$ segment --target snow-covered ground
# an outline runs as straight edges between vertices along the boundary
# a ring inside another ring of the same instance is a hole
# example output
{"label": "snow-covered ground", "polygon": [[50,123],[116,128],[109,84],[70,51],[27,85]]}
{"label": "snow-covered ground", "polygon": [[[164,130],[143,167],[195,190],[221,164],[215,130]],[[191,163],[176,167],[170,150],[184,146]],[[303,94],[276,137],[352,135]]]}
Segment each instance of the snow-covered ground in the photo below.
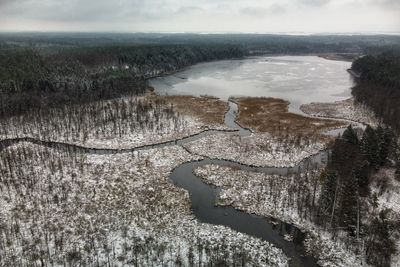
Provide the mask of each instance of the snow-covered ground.
{"label": "snow-covered ground", "polygon": [[178,139],[198,133],[208,129],[229,129],[222,122],[209,124],[203,122],[200,116],[196,116],[195,110],[191,115],[181,114],[179,110],[171,107],[171,103],[159,101],[155,98],[147,97],[127,97],[114,100],[93,103],[81,107],[75,106],[50,110],[40,114],[28,114],[0,121],[0,139],[30,137],[48,141],[56,141],[96,148],[112,148],[117,149],[128,148],[159,143]]}
{"label": "snow-covered ground", "polygon": [[353,98],[350,98],[342,101],[338,101],[330,103],[313,103],[302,105],[300,108],[303,112],[309,115],[318,117],[335,118],[348,120],[371,125],[375,126],[379,124],[379,121],[372,111],[366,107],[360,104],[356,103]]}
{"label": "snow-covered ground", "polygon": [[209,265],[231,266],[233,262],[246,262],[246,266],[288,266],[288,260],[281,250],[266,242],[231,230],[225,227],[199,223],[191,212],[188,193],[172,184],[168,177],[173,168],[186,161],[199,159],[177,146],[123,154],[97,155],[85,155],[43,147],[27,143],[21,143],[0,152],[0,266],[15,266],[40,265],[63,266],[67,263],[74,266],[182,266],[211,266]]}
{"label": "snow-covered ground", "polygon": [[295,166],[304,159],[313,155],[326,148],[326,143],[322,141],[317,137],[302,137],[284,136],[278,137],[267,134],[256,133],[246,137],[235,135],[220,134],[218,135],[211,135],[188,144],[184,146],[191,152],[200,155],[215,159],[225,159],[249,165],[260,166],[287,167]]}
{"label": "snow-covered ground", "polygon": [[[168,178],[171,171],[184,162],[205,157],[230,160],[254,166],[290,167],[326,148],[327,140],[318,135],[306,136],[281,135],[276,136],[265,133],[254,133],[246,137],[224,133],[207,136],[187,144],[184,148],[175,146],[123,154],[97,155],[80,155],[21,142],[0,152],[0,266],[23,266],[33,262],[39,265],[41,260],[58,267],[69,261],[73,265],[94,266],[98,262],[102,265],[175,266],[181,263],[185,266],[205,266],[218,263],[228,265],[246,259],[247,266],[288,266],[288,260],[281,250],[268,243],[234,231],[225,227],[199,223],[191,212],[188,192],[174,186]],[[308,173],[283,176],[241,171],[211,165],[194,170],[208,183],[221,187],[218,203],[263,216],[270,216],[293,224],[310,233],[305,245],[310,253],[319,259],[322,266],[362,266],[362,259],[349,250],[339,241],[332,241],[332,235],[310,222],[308,206],[318,199],[320,190],[318,171]],[[228,129],[223,123],[207,124],[194,114],[179,114],[171,111],[156,113],[169,107],[157,104],[143,113],[144,117],[137,120],[138,113],[115,113],[101,125],[91,123],[81,125],[70,123],[70,117],[47,116],[45,121],[30,120],[23,117],[13,118],[0,124],[0,138],[31,137],[101,148],[129,148],[177,139],[209,129]],[[348,100],[327,104],[307,104],[309,115],[340,118],[374,124],[371,116]],[[381,193],[379,200],[381,207],[389,207],[398,211],[400,206],[400,186],[396,180],[392,180],[393,190]],[[108,114],[112,109],[106,105],[100,109],[101,114]],[[325,107],[324,111],[319,110],[321,105]],[[398,254],[393,261],[400,260]],[[90,116],[83,121],[90,122]],[[136,123],[130,123],[135,117]]]}
{"label": "snow-covered ground", "polygon": [[270,216],[286,222],[290,222],[309,233],[308,237],[305,243],[307,249],[318,259],[321,266],[366,266],[359,256],[355,255],[352,251],[348,250],[340,241],[333,241],[331,235],[320,227],[317,226],[309,220],[310,216],[307,206],[312,206],[314,201],[318,199],[320,192],[319,170],[311,171],[306,174],[295,174],[287,176],[273,175],[255,172],[250,172],[213,165],[208,165],[195,169],[195,174],[202,178],[206,182],[217,186],[221,188],[218,198],[219,205],[231,205],[236,208],[251,213],[263,216]]}
{"label": "snow-covered ground", "polygon": [[399,214],[400,214],[400,182],[395,179],[395,168],[381,168],[378,173],[374,174],[372,186],[372,193],[376,193],[378,197],[379,208],[381,209],[388,208]]}

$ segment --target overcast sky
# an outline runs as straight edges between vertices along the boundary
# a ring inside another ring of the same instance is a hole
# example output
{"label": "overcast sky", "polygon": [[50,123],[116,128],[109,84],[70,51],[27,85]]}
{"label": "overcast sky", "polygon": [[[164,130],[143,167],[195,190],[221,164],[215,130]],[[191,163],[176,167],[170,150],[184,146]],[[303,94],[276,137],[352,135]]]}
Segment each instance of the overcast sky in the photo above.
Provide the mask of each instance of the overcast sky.
{"label": "overcast sky", "polygon": [[230,0],[0,0],[0,31],[106,31],[129,32],[400,32],[400,0]]}

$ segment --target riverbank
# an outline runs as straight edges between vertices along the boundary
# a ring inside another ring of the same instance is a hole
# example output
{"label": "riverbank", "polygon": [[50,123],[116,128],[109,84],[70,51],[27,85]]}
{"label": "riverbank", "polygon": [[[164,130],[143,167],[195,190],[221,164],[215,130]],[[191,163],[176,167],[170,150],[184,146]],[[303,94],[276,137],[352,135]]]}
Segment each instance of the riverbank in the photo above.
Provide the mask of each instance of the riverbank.
{"label": "riverbank", "polygon": [[289,102],[281,99],[260,97],[262,98],[240,97],[242,98],[231,98],[231,101],[238,104],[238,113],[235,121],[242,127],[248,128],[253,131],[250,135],[242,136],[231,134],[210,135],[184,145],[185,148],[192,153],[214,159],[224,159],[255,166],[291,167],[296,165],[304,159],[316,154],[325,149],[332,138],[322,133],[328,130],[340,128],[348,125],[348,123],[343,121],[312,118],[288,112],[288,108]]}
{"label": "riverbank", "polygon": [[253,134],[244,137],[233,134],[213,134],[184,145],[185,148],[192,153],[213,159],[224,159],[248,165],[263,167],[263,166],[278,167],[291,167],[296,165],[304,159],[316,154],[325,149],[327,144],[326,142],[322,142],[316,138],[287,136],[276,137],[269,134]]}
{"label": "riverbank", "polygon": [[0,139],[9,139],[29,137],[47,141],[62,142],[87,147],[100,148],[123,149],[171,141],[200,133],[207,129],[224,130],[229,128],[224,123],[224,115],[228,109],[228,103],[214,98],[182,96],[161,96],[149,95],[142,97],[126,97],[103,102],[97,102],[83,107],[75,106],[69,111],[62,109],[53,109],[38,115],[25,115],[0,121]]}
{"label": "riverbank", "polygon": [[369,124],[376,127],[379,123],[378,119],[371,110],[364,106],[355,102],[353,98],[350,98],[342,101],[338,101],[330,103],[313,103],[301,105],[300,110],[307,114],[311,116],[317,117],[332,118],[343,119],[364,124]]}
{"label": "riverbank", "polygon": [[347,72],[354,78],[359,79],[361,78],[361,73],[359,73],[350,68],[348,70],[347,68]]}
{"label": "riverbank", "polygon": [[[310,221],[311,214],[309,208],[315,205],[321,193],[322,186],[320,178],[320,169],[309,168],[306,172],[282,175],[264,173],[261,171],[244,171],[239,169],[215,165],[206,165],[195,169],[195,174],[200,177],[207,183],[213,186],[220,188],[217,198],[217,204],[223,206],[232,206],[237,209],[250,213],[262,216],[275,218],[293,224],[307,233],[305,245],[309,253],[318,259],[318,263],[322,266],[364,266],[365,264],[361,259],[363,258],[346,248],[345,244],[341,242],[338,237],[336,241],[332,241],[332,235],[320,227]],[[293,236],[288,235],[286,238],[292,241]]]}
{"label": "riverbank", "polygon": [[[160,127],[152,127],[152,131],[144,131],[135,132],[127,131],[122,135],[110,133],[109,137],[106,141],[97,134],[93,136],[89,133],[95,131],[99,133],[98,129],[88,129],[89,134],[78,135],[70,141],[62,142],[64,136],[69,141],[70,134],[61,134],[59,138],[46,136],[40,139],[33,137],[26,138],[22,137],[16,140],[47,144],[52,146],[75,145],[78,150],[99,152],[103,149],[109,149],[124,152],[154,148],[160,146],[179,144],[192,153],[211,158],[226,159],[256,166],[270,166],[283,167],[294,166],[304,159],[325,149],[330,138],[318,133],[317,128],[321,131],[329,127],[340,127],[337,121],[320,120],[297,115],[287,116],[287,102],[279,99],[265,98],[243,98],[241,103],[253,105],[254,100],[259,103],[251,107],[262,110],[253,117],[248,111],[247,106],[243,104],[239,110],[239,118],[246,118],[245,124],[251,127],[256,124],[263,130],[268,129],[271,133],[260,132],[255,128],[255,134],[245,130],[235,124],[237,120],[233,110],[237,109],[236,105],[231,102],[230,111],[226,111],[228,104],[215,98],[206,97],[178,96],[149,96],[143,98],[150,103],[157,103],[157,101],[165,101],[165,106],[170,107],[170,112],[186,112],[190,114],[179,114],[175,117],[166,117],[166,119],[175,120],[184,116],[197,123],[197,127],[188,127],[179,132],[179,128],[171,128],[169,134],[163,135],[164,127],[169,125],[161,120]],[[31,132],[42,129],[27,127]],[[82,136],[88,138],[85,142],[79,141]],[[26,129],[28,124],[22,124],[22,132]],[[295,131],[306,127],[307,132]],[[208,130],[210,125],[218,130]],[[289,129],[281,125],[289,125],[293,128]],[[50,128],[45,128],[47,133]],[[57,118],[52,122],[58,122]],[[37,136],[41,137],[41,131]],[[245,132],[234,132],[239,130]],[[129,120],[129,116],[124,119]]]}
{"label": "riverbank", "polygon": [[352,62],[360,56],[360,53],[327,53],[323,54],[318,54],[318,58],[319,57],[329,60],[339,61],[343,61]]}
{"label": "riverbank", "polygon": [[231,98],[232,101],[238,104],[239,108],[239,112],[236,120],[241,126],[253,129],[255,132],[262,133],[268,133],[274,136],[312,136],[316,136],[322,140],[326,139],[321,133],[325,131],[342,127],[346,125],[345,123],[335,120],[324,120],[316,118],[308,117],[289,112],[289,106],[290,102],[282,99],[266,97],[239,97],[237,98]]}

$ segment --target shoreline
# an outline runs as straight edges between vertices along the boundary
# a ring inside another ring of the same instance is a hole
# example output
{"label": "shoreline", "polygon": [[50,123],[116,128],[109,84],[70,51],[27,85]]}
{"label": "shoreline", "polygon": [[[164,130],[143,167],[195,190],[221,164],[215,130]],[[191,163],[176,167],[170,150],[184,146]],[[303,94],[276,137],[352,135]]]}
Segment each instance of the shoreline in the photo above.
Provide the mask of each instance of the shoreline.
{"label": "shoreline", "polygon": [[361,77],[361,73],[358,73],[350,68],[348,69],[347,70],[347,71],[352,77],[356,79],[360,79]]}
{"label": "shoreline", "polygon": [[309,116],[330,119],[335,119],[347,121],[365,126],[370,125],[378,125],[380,121],[368,107],[363,106],[359,104],[354,101],[353,97],[347,99],[339,101],[331,102],[312,102],[308,104],[304,104],[300,106],[300,110]]}
{"label": "shoreline", "polygon": [[[283,130],[285,133],[295,135],[301,134],[307,136],[313,135],[314,133],[321,134],[328,130],[338,129],[346,126],[349,122],[337,120],[321,119],[315,116],[311,116],[300,109],[303,114],[299,113],[294,113],[289,111],[290,101],[281,98],[265,97],[233,97],[228,100],[238,104],[238,113],[236,117],[236,123],[242,127],[246,127],[252,130],[253,133],[268,133],[272,135],[281,135]],[[265,128],[267,124],[269,126]],[[307,130],[304,129],[305,126]]]}
{"label": "shoreline", "polygon": [[[236,61],[250,59],[255,59],[267,57],[271,57],[294,56],[313,56],[324,59],[333,61],[352,62],[351,60],[337,59],[333,59],[323,56],[326,54],[333,55],[342,54],[344,53],[338,53],[334,52],[330,53],[326,53],[293,53],[279,54],[275,54],[263,53],[255,55],[248,55],[241,58],[222,59],[218,60],[212,60],[199,62],[191,65],[185,66],[179,69],[172,71],[160,74],[158,74],[150,76],[137,76],[138,78],[142,78],[149,82],[150,80],[165,77],[171,75],[173,75],[180,72],[183,72],[188,69],[192,67],[197,65],[211,63],[215,62],[232,61]],[[148,85],[149,87],[153,87],[149,84]]]}

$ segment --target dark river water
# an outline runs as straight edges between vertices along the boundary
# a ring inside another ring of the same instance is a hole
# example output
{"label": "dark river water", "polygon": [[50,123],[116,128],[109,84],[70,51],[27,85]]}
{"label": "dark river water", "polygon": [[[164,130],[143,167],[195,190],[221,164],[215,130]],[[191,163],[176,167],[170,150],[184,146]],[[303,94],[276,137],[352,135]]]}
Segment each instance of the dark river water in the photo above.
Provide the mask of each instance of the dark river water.
{"label": "dark river water", "polygon": [[[289,168],[261,167],[250,166],[225,160],[207,159],[199,161],[185,163],[179,166],[171,173],[170,178],[175,185],[188,190],[190,197],[193,212],[198,219],[202,222],[219,225],[227,226],[234,230],[265,240],[282,249],[285,255],[289,257],[291,266],[318,266],[315,258],[305,255],[304,251],[303,242],[306,235],[293,225],[278,220],[274,220],[237,210],[232,207],[221,207],[215,205],[218,192],[218,188],[207,184],[194,174],[194,169],[209,164],[230,167],[239,170],[260,172],[270,174],[275,174],[286,175],[290,173],[305,171],[307,168],[324,164],[326,156],[324,151],[305,160],[295,167]],[[229,101],[230,109],[225,115],[225,124],[239,131],[230,133],[236,135],[247,136],[251,133],[249,130],[241,128],[235,121],[237,110],[237,105]],[[294,237],[292,242],[284,240],[286,233]],[[181,140],[181,144],[186,143],[186,140]]]}

